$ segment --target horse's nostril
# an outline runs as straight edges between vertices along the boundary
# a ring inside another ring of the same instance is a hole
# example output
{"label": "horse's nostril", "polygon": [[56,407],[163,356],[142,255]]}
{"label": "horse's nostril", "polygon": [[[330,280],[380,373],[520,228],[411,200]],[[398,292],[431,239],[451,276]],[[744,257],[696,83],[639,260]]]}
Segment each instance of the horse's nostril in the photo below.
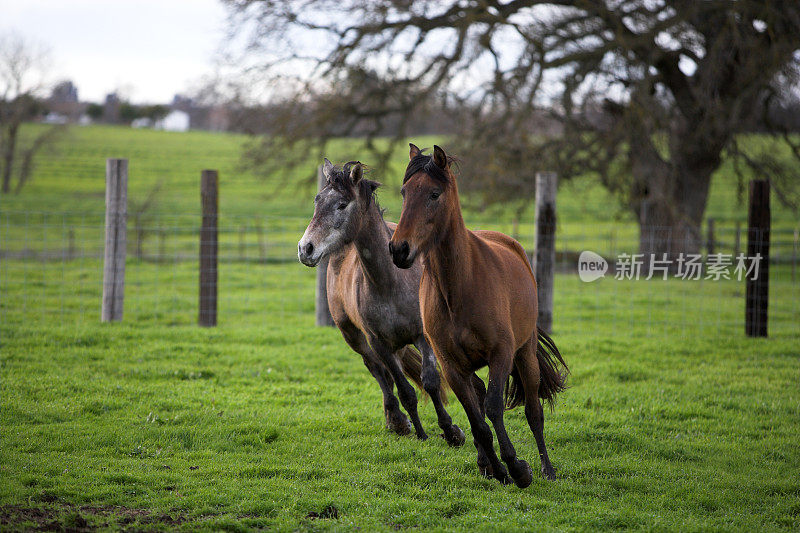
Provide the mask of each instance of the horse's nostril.
{"label": "horse's nostril", "polygon": [[398,244],[390,242],[389,245],[390,253],[395,261],[404,261],[408,257],[409,253],[409,245],[407,241],[404,241]]}
{"label": "horse's nostril", "polygon": [[313,244],[309,242],[309,243],[306,244],[304,248],[304,252],[306,256],[311,256],[313,252]]}

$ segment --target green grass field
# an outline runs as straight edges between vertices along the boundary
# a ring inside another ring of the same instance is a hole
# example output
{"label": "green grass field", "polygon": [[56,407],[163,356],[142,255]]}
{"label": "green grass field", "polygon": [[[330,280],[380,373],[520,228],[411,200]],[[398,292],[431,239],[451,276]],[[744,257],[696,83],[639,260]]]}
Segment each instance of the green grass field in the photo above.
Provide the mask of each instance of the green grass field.
{"label": "green grass field", "polygon": [[[380,393],[356,354],[349,351],[334,328],[314,328],[311,307],[313,270],[300,271],[307,282],[300,289],[280,283],[290,265],[263,265],[258,272],[272,279],[272,300],[296,299],[298,309],[270,308],[268,296],[229,295],[220,328],[206,330],[195,327],[191,302],[185,302],[185,312],[164,317],[144,306],[131,311],[124,324],[104,325],[87,320],[68,326],[2,322],[2,392],[0,466],[0,516],[9,530],[52,524],[58,529],[80,525],[112,529],[248,530],[265,527],[281,530],[386,530],[412,528],[446,530],[573,530],[630,528],[652,530],[779,530],[800,528],[800,359],[796,326],[786,325],[766,340],[745,339],[738,330],[721,335],[647,334],[645,315],[630,324],[593,319],[585,298],[558,299],[556,341],[572,368],[570,386],[546,420],[546,437],[560,478],[554,482],[537,481],[525,491],[480,478],[472,445],[453,450],[435,436],[425,442],[393,436],[383,428]],[[508,429],[522,457],[537,465],[534,442],[520,409],[507,413]],[[420,412],[430,435],[438,434],[432,406],[424,402]],[[463,410],[451,396],[450,412],[461,427],[468,427]],[[176,276],[188,285],[195,277],[188,267]],[[646,300],[648,287],[636,288],[635,296]],[[313,513],[330,516],[334,507],[338,518],[312,518]],[[580,283],[560,276],[559,284]]]}
{"label": "green grass field", "polygon": [[[311,211],[311,193],[283,175],[264,182],[237,170],[241,137],[203,133],[178,134],[96,127],[73,129],[56,151],[42,158],[30,186],[19,195],[0,198],[0,246],[5,250],[51,250],[51,258],[11,257],[0,259],[0,530],[335,530],[526,530],[771,531],[800,529],[800,288],[787,264],[772,268],[769,340],[743,337],[743,283],[735,281],[579,281],[574,273],[556,275],[554,339],[572,368],[569,386],[545,421],[545,435],[559,480],[537,480],[525,491],[479,477],[473,445],[451,450],[439,437],[431,403],[422,401],[421,419],[432,438],[425,442],[393,436],[383,426],[380,390],[335,329],[313,326],[314,271],[294,262],[257,261],[261,245],[248,229],[241,261],[238,232],[260,216],[266,230],[266,259],[287,259]],[[99,324],[102,261],[93,255],[102,247],[104,157],[130,157],[131,199],[141,198],[158,179],[164,181],[156,219],[168,230],[164,242],[151,235],[144,250],[161,261],[128,259],[125,319],[122,324]],[[196,254],[195,220],[199,209],[198,174],[209,166],[221,171],[222,252],[228,258],[220,264],[220,326],[209,330],[196,327],[197,270],[182,254]],[[559,190],[560,242],[607,246],[612,232],[618,245],[636,232],[624,218],[616,221],[610,199],[591,182],[573,182]],[[521,457],[538,467],[534,441],[520,409],[506,413],[507,427]],[[721,219],[739,217],[732,190],[715,182],[709,211]],[[491,213],[468,213],[471,223],[510,231],[510,220]],[[391,218],[399,212],[397,180],[388,182],[380,197]],[[774,224],[790,231],[798,222],[790,212],[775,207]],[[451,394],[450,412],[462,429],[468,426],[463,410]],[[354,158],[343,142],[333,159]],[[66,256],[70,230],[75,242],[75,259]]]}

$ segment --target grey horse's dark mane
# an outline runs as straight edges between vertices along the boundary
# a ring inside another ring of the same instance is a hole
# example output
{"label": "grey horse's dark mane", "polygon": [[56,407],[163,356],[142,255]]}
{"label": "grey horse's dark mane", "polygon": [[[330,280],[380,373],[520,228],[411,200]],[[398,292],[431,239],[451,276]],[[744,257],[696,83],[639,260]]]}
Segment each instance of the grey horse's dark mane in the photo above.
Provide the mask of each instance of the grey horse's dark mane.
{"label": "grey horse's dark mane", "polygon": [[[334,166],[330,171],[328,179],[329,184],[349,200],[354,199],[350,174],[352,168],[359,161],[350,161],[341,166]],[[367,209],[373,202],[376,206],[382,218],[385,211],[378,203],[376,191],[381,185],[381,183],[363,177],[357,185],[358,193],[367,199]],[[366,172],[367,168],[362,164],[363,171]]]}

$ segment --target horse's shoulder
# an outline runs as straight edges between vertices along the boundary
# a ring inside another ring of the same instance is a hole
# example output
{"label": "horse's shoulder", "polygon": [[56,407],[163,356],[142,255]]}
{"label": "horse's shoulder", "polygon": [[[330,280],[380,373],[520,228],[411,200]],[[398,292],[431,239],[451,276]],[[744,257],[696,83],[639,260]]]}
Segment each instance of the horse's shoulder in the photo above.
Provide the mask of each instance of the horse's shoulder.
{"label": "horse's shoulder", "polygon": [[359,264],[354,247],[350,246],[340,253],[330,257],[327,272],[329,282],[332,282],[336,288],[340,290],[349,285],[353,275],[357,274]]}

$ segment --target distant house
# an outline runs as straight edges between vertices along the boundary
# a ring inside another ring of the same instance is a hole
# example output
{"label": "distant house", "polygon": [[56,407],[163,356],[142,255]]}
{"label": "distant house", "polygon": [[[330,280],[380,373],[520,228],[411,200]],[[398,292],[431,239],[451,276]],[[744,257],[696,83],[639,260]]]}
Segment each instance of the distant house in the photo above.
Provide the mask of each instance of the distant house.
{"label": "distant house", "polygon": [[46,123],[57,124],[62,124],[70,122],[76,122],[85,110],[86,105],[79,102],[77,88],[72,82],[67,80],[56,85],[53,89],[49,98],[43,102],[48,112],[43,121]]}
{"label": "distant house", "polygon": [[153,126],[153,122],[150,118],[146,117],[143,117],[135,119],[131,122],[131,127],[139,129],[142,128],[149,128]]}
{"label": "distant house", "polygon": [[69,118],[65,115],[58,113],[52,112],[47,113],[42,122],[46,124],[65,124],[69,122]]}
{"label": "distant house", "polygon": [[155,122],[154,127],[155,129],[159,129],[167,131],[176,131],[180,132],[187,131],[190,126],[190,116],[186,111],[174,110],[168,113],[165,117]]}
{"label": "distant house", "polygon": [[57,84],[52,90],[50,98],[51,103],[78,103],[78,90],[71,80],[66,80]]}

